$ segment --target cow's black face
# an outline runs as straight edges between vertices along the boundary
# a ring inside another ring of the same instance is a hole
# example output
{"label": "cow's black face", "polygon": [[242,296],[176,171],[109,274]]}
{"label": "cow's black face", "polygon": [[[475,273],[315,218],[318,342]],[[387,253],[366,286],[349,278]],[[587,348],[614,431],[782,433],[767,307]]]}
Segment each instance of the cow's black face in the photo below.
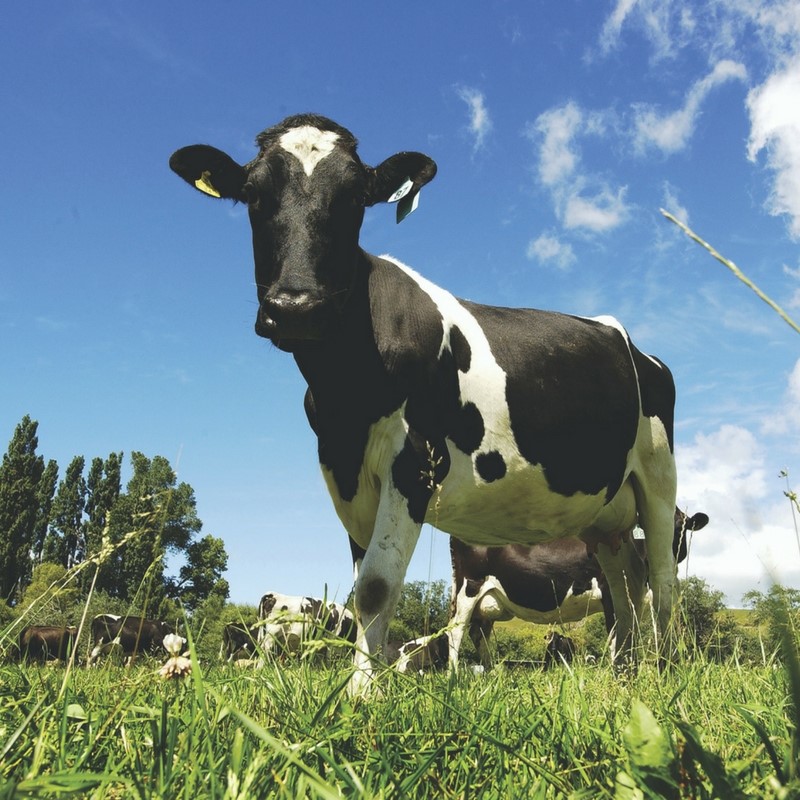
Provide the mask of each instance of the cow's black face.
{"label": "cow's black face", "polygon": [[374,169],[363,164],[356,153],[356,140],[348,130],[317,114],[291,117],[258,135],[259,155],[243,167],[217,149],[198,144],[175,152],[169,161],[172,169],[197,189],[215,197],[225,197],[247,203],[252,231],[258,304],[256,331],[283,349],[293,350],[298,342],[320,340],[334,329],[353,291],[361,252],[357,242],[365,207],[388,199],[400,186],[410,181],[408,193],[413,195],[436,174],[435,162],[420,153],[406,152],[393,156]]}
{"label": "cow's black face", "polygon": [[368,171],[355,154],[355,143],[341,134],[311,126],[300,126],[266,141],[259,156],[249,167],[245,187],[252,230],[256,286],[259,305],[255,329],[258,334],[271,340],[281,348],[291,350],[295,342],[320,339],[334,327],[351,294],[355,279],[359,255],[358,238],[367,197]]}

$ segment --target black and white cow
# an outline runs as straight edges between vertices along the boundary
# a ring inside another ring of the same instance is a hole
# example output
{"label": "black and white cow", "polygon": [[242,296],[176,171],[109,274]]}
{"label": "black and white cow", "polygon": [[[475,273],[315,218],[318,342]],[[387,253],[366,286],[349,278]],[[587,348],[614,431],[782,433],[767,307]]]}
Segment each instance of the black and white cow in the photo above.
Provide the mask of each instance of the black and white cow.
{"label": "black and white cow", "polygon": [[76,646],[78,629],[74,626],[29,625],[21,631],[19,637],[19,655],[21,660],[43,664],[48,661],[55,660],[66,661]]}
{"label": "black and white cow", "polygon": [[575,646],[574,641],[569,637],[561,634],[557,631],[553,630],[548,633],[545,641],[546,645],[545,649],[543,667],[546,670],[556,666],[567,665],[571,664],[574,658],[575,652]]}
{"label": "black and white cow", "polygon": [[284,655],[298,653],[303,649],[304,644],[311,640],[323,641],[331,637],[340,638],[351,643],[356,642],[356,624],[352,613],[341,604],[305,596],[294,596],[271,592],[264,595],[259,605],[258,643],[262,656],[268,654]]}
{"label": "black and white cow", "polygon": [[[406,205],[435,176],[436,164],[423,153],[399,152],[373,168],[360,161],[351,132],[319,115],[297,115],[259,134],[256,158],[243,166],[211,145],[194,145],[176,151],[169,166],[193,187],[210,196],[246,203],[251,223],[258,305],[255,332],[292,354],[308,386],[304,407],[317,438],[320,465],[336,510],[349,535],[356,568],[355,602],[359,632],[351,691],[365,690],[372,674],[374,657],[382,652],[408,564],[425,520],[472,545],[532,544],[579,534],[588,542],[599,542],[639,521],[647,533],[651,583],[660,627],[668,631],[677,576],[671,549],[676,480],[673,452],[674,381],[663,363],[638,351],[619,322],[610,317],[591,319],[532,309],[490,307],[460,300],[391,257],[370,255],[358,245],[365,207],[398,198]],[[621,600],[626,590],[621,575],[605,570],[614,596]],[[623,642],[634,628],[631,614],[619,614]]]}
{"label": "black and white cow", "polygon": [[247,625],[237,622],[225,624],[223,629],[220,659],[229,663],[253,659],[256,655],[258,634],[258,625]]}
{"label": "black and white cow", "polygon": [[164,654],[162,648],[164,637],[175,632],[167,622],[134,616],[123,616],[108,614],[101,614],[94,617],[91,624],[92,649],[87,661],[87,666],[92,666],[100,656],[108,653],[113,650],[120,650],[127,663],[131,663],[138,653]]}
{"label": "black and white cow", "polygon": [[430,669],[437,669],[447,665],[449,646],[447,634],[438,633],[417,638],[406,642],[389,642],[387,648],[387,661],[393,665],[396,671],[401,673],[416,672],[420,673]]}
{"label": "black and white cow", "polygon": [[[472,546],[451,537],[450,545],[453,574],[450,621],[448,627],[450,667],[456,668],[464,635],[467,630],[485,668],[491,667],[488,643],[495,622],[517,618],[537,624],[559,624],[575,622],[595,613],[604,612],[607,630],[611,633],[615,620],[614,608],[608,583],[595,555],[581,540],[572,538],[530,546],[512,544],[501,547]],[[620,564],[622,575],[633,576],[631,591],[644,591],[647,572],[646,555],[642,540],[634,538],[631,530],[620,536],[614,562]],[[677,564],[687,557],[688,532],[703,529],[708,523],[708,516],[700,512],[690,517],[676,507],[674,519],[673,555]],[[643,598],[629,595],[628,601],[640,606]]]}

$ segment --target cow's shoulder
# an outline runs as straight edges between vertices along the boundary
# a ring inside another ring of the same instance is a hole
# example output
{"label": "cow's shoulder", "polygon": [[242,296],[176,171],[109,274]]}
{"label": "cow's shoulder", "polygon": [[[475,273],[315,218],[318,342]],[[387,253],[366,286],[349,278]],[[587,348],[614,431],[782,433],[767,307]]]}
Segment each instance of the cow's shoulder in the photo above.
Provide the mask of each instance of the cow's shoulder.
{"label": "cow's shoulder", "polygon": [[370,257],[368,289],[371,325],[375,343],[387,373],[399,379],[412,379],[420,372],[428,369],[438,360],[444,335],[443,315],[431,292],[432,284],[405,265],[389,256]]}

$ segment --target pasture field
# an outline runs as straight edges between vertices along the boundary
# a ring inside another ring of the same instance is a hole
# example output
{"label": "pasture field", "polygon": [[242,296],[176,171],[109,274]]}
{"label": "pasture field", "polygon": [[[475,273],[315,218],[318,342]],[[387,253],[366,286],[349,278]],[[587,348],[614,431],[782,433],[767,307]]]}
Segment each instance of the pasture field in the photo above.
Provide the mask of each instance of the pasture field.
{"label": "pasture field", "polygon": [[797,663],[790,657],[791,668],[707,663],[702,659],[678,665],[663,674],[647,663],[634,674],[619,674],[606,665],[580,665],[548,671],[499,669],[483,674],[405,676],[386,671],[377,678],[378,694],[368,701],[353,702],[344,690],[351,671],[346,658],[325,666],[303,661],[256,670],[197,663],[185,679],[163,680],[156,660],[125,668],[109,664],[91,670],[9,665],[0,668],[0,797],[185,798],[616,798],[623,800],[652,797],[781,798],[800,797],[797,775]]}

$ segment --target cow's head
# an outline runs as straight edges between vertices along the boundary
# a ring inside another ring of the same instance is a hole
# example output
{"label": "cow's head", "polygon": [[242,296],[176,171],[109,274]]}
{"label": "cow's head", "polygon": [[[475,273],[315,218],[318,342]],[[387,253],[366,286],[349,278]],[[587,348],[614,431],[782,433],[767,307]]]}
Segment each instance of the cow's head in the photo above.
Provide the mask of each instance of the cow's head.
{"label": "cow's head", "polygon": [[673,551],[677,564],[682,562],[688,557],[688,533],[700,530],[708,524],[709,520],[709,516],[701,511],[689,516],[676,507],[675,514],[674,536],[673,543]]}
{"label": "cow's head", "polygon": [[170,157],[170,167],[193,187],[210,196],[247,203],[252,230],[258,304],[256,332],[290,351],[296,342],[321,339],[339,317],[354,287],[360,252],[358,238],[365,207],[388,200],[405,184],[408,199],[435,176],[436,164],[422,153],[400,152],[373,168],[363,164],[356,152],[357,141],[348,130],[319,115],[297,115],[263,132],[256,139],[260,149],[257,157],[242,167],[225,153],[208,145],[193,145],[177,151]]}

